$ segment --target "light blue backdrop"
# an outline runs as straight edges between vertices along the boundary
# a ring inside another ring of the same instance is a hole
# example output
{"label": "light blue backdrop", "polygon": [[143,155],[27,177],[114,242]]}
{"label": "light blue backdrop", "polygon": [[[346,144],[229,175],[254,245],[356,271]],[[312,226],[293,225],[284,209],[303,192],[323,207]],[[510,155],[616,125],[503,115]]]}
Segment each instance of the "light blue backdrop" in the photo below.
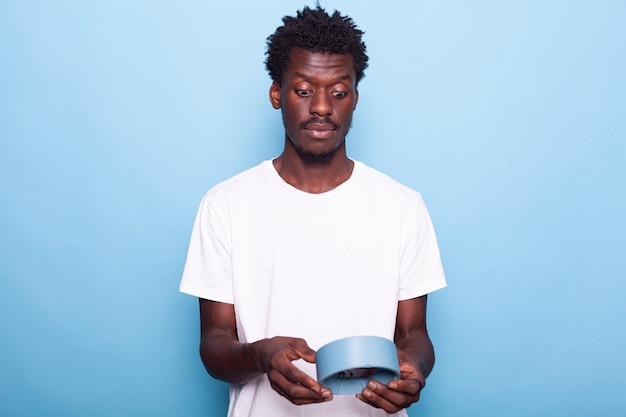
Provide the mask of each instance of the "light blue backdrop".
{"label": "light blue backdrop", "polygon": [[[266,36],[304,3],[277,0],[243,3],[219,1],[0,1],[0,416],[224,416],[228,387],[205,374],[197,354],[198,332],[197,301],[176,292],[198,199],[212,185],[281,151],[281,118],[270,106],[266,95],[270,83],[262,64]],[[626,143],[626,2],[617,0],[401,1],[333,0],[321,4],[351,14],[365,32],[372,65],[360,87],[361,98],[348,144],[351,155],[423,192],[438,233],[450,287],[430,296],[429,323],[439,359],[420,403],[409,409],[412,416],[626,416],[625,258]]]}

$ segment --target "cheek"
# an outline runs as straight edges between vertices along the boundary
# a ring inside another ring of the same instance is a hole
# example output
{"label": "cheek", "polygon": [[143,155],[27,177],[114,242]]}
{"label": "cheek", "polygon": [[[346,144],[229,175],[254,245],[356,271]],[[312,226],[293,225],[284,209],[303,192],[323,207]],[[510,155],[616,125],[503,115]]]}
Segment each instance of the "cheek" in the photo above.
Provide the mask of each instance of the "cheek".
{"label": "cheek", "polygon": [[351,106],[343,109],[339,115],[340,118],[345,121],[349,123],[352,119],[354,110],[352,106],[351,104]]}
{"label": "cheek", "polygon": [[283,108],[282,116],[284,128],[288,131],[295,132],[298,128],[302,120],[298,116],[297,112],[295,112],[293,108],[288,109],[286,112]]}
{"label": "cheek", "polygon": [[292,123],[298,123],[298,124],[309,117],[309,114],[306,106],[300,103],[296,104],[291,103],[287,108],[288,109],[283,109],[283,113],[285,116],[285,120],[289,120]]}

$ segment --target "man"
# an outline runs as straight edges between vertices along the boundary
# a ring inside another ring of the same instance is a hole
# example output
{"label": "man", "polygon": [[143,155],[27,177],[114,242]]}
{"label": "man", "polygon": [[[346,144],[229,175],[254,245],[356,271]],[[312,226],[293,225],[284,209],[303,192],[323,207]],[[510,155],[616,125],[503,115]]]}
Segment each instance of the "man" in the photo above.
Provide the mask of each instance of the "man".
{"label": "man", "polygon": [[[426,294],[446,285],[432,224],[419,194],[382,174],[347,156],[345,141],[358,100],[358,86],[368,62],[361,32],[349,17],[335,13],[331,15],[318,6],[314,10],[306,7],[294,17],[284,17],[283,24],[269,38],[266,65],[273,81],[269,90],[272,107],[281,110],[286,133],[283,153],[214,187],[203,198],[194,227],[180,290],[200,298],[201,336],[200,354],[211,376],[231,383],[229,416],[406,416],[405,408],[417,401],[434,363],[433,348],[426,329]],[[360,335],[373,335],[395,340],[402,377],[385,385],[374,380],[357,396],[334,395],[315,380],[315,351],[323,345],[339,338]]]}

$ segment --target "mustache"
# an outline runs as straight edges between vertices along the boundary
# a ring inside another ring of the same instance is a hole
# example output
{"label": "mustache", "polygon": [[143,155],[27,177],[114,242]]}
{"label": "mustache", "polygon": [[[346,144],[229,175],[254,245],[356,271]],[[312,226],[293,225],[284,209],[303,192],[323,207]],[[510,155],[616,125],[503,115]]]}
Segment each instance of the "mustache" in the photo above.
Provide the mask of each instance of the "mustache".
{"label": "mustache", "polygon": [[329,125],[333,127],[333,129],[337,129],[338,125],[329,118],[327,117],[322,118],[320,117],[314,117],[304,122],[299,126],[303,129],[306,129],[312,125]]}

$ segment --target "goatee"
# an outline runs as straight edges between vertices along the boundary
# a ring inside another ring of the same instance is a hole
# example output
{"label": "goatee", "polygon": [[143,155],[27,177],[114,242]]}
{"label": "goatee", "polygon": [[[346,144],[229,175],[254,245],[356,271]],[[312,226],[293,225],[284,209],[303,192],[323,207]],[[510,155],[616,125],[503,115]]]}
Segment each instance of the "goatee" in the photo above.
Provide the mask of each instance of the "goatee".
{"label": "goatee", "polygon": [[303,149],[299,145],[296,149],[299,156],[305,161],[311,163],[322,163],[329,162],[333,157],[337,149],[330,150],[332,151],[318,153]]}

